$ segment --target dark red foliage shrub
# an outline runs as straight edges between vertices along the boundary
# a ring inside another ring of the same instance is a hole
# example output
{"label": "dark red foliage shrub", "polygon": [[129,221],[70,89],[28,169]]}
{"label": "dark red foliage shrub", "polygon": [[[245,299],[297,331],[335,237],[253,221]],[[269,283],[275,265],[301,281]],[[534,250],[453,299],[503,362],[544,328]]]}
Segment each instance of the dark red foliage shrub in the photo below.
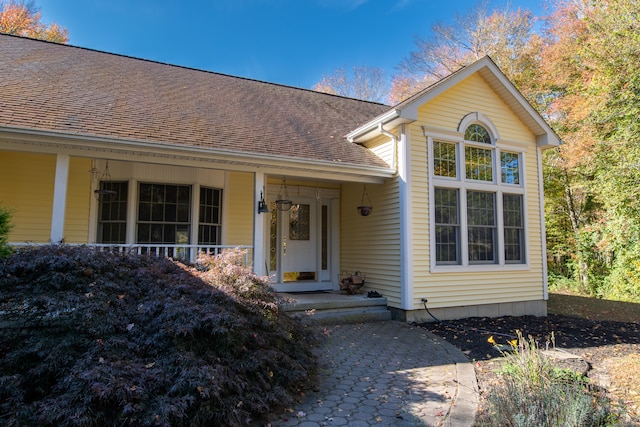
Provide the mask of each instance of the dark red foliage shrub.
{"label": "dark red foliage shrub", "polygon": [[266,281],[233,262],[235,254],[202,260],[197,269],[172,260],[98,252],[88,247],[48,246],[23,250],[0,262],[0,425],[80,426],[187,426],[244,425],[277,408],[290,404],[299,391],[314,380],[316,366],[311,349],[313,337],[300,325],[279,311],[274,294]]}

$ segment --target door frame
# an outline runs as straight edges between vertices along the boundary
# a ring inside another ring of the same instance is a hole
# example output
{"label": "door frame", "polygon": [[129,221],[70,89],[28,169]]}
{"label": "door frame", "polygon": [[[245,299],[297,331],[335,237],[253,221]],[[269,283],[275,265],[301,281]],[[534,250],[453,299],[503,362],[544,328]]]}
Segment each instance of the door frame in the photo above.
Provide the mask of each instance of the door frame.
{"label": "door frame", "polygon": [[[304,199],[316,199],[315,214],[316,218],[315,225],[315,249],[316,280],[283,282],[283,251],[282,238],[278,238],[282,233],[281,221],[288,217],[288,212],[279,212],[275,207],[275,201],[278,196],[280,185],[273,184],[267,187],[267,202],[271,211],[267,216],[268,222],[264,229],[267,256],[266,266],[274,289],[279,292],[294,292],[327,291],[340,289],[338,284],[340,236],[339,231],[340,190],[314,187],[305,184],[295,185],[287,185],[288,196],[294,204],[298,202],[304,203]],[[322,206],[327,206],[327,269],[322,270]],[[271,247],[272,243],[271,234],[271,222],[274,209],[277,216],[276,246],[276,270],[272,271]]]}

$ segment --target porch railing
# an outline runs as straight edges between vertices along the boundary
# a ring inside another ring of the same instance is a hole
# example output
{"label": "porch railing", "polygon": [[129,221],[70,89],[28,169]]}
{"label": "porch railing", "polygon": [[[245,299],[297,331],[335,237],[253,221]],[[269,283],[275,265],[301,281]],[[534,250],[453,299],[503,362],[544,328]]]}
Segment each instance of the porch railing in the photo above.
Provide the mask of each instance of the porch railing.
{"label": "porch railing", "polygon": [[[85,246],[94,248],[100,251],[119,253],[128,253],[160,257],[168,257],[191,262],[195,262],[198,256],[203,254],[215,256],[221,253],[226,249],[239,249],[245,251],[244,260],[244,265],[249,267],[252,254],[253,246],[239,245],[194,245],[172,244],[110,244],[94,243],[88,244],[64,243],[70,246]],[[10,243],[11,246],[18,248],[45,245],[49,243],[28,243]]]}

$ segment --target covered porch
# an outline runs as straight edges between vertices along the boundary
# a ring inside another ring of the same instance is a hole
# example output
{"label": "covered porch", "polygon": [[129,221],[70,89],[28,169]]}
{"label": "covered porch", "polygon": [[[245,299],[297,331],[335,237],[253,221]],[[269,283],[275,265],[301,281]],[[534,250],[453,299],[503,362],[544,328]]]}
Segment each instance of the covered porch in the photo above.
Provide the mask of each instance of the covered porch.
{"label": "covered porch", "polygon": [[251,165],[190,158],[93,153],[93,157],[79,149],[62,154],[54,152],[55,146],[38,146],[26,151],[16,143],[15,150],[0,152],[0,182],[3,182],[0,200],[14,212],[14,228],[9,241],[16,246],[56,243],[89,245],[104,250],[173,257],[193,261],[202,253],[217,254],[226,249],[239,248],[246,252],[245,261],[257,274],[269,276],[275,289],[280,292],[339,291],[339,282],[344,271],[363,269],[359,264],[350,264],[348,245],[352,238],[344,238],[344,224],[351,230],[348,224],[360,217],[356,207],[362,203],[363,191],[368,191],[385,182],[384,173],[368,174],[361,168],[356,173],[333,170],[322,171],[320,165],[288,168],[285,164],[258,169]]}

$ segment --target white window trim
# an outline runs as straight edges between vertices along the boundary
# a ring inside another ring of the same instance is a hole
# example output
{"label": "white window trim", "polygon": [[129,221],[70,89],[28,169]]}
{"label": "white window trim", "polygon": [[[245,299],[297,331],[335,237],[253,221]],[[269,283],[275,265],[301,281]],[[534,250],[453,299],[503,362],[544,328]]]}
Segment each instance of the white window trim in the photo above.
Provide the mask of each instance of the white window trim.
{"label": "white window trim", "polygon": [[[228,206],[228,180],[227,176],[222,180],[199,180],[199,172],[190,168],[178,167],[173,167],[171,177],[166,179],[140,172],[135,162],[121,162],[115,161],[110,164],[112,168],[111,181],[117,181],[128,182],[127,219],[126,244],[137,244],[138,207],[139,197],[139,183],[147,183],[165,185],[185,185],[191,187],[191,209],[190,224],[191,230],[190,239],[196,238],[189,244],[197,244],[197,232],[199,224],[199,194],[200,186],[222,190],[221,233],[221,245],[226,245],[227,235],[226,219]],[[99,204],[92,193],[90,205],[90,241],[97,244],[98,224],[98,214]],[[105,168],[104,160],[97,160],[97,168]],[[167,168],[165,168],[163,174],[168,175]]]}
{"label": "white window trim", "polygon": [[[445,135],[424,131],[427,141],[427,167],[429,179],[429,194],[430,268],[432,273],[449,273],[503,271],[507,270],[518,271],[530,269],[530,253],[528,233],[528,214],[527,191],[525,183],[526,157],[525,147],[517,147],[511,144],[503,147],[497,137],[497,132],[490,120],[479,113],[473,113],[466,116],[460,123],[458,137],[454,138],[450,135]],[[497,230],[497,263],[485,264],[470,263],[468,252],[467,194],[469,190],[495,193],[496,224]],[[460,228],[460,264],[454,265],[440,265],[436,264],[435,215],[435,187],[459,189]],[[464,141],[464,131],[468,125],[477,122],[487,127],[492,136],[493,164],[494,171],[492,182],[466,180],[465,159],[465,148],[467,144],[487,147],[487,144],[476,144]],[[504,253],[503,193],[523,195],[524,246],[523,250],[525,259],[523,264],[506,263]],[[457,178],[435,176],[433,165],[433,140],[456,144]],[[501,150],[519,154],[520,184],[508,184],[502,183],[501,175],[500,154]],[[478,121],[478,117],[483,117],[482,121]]]}

